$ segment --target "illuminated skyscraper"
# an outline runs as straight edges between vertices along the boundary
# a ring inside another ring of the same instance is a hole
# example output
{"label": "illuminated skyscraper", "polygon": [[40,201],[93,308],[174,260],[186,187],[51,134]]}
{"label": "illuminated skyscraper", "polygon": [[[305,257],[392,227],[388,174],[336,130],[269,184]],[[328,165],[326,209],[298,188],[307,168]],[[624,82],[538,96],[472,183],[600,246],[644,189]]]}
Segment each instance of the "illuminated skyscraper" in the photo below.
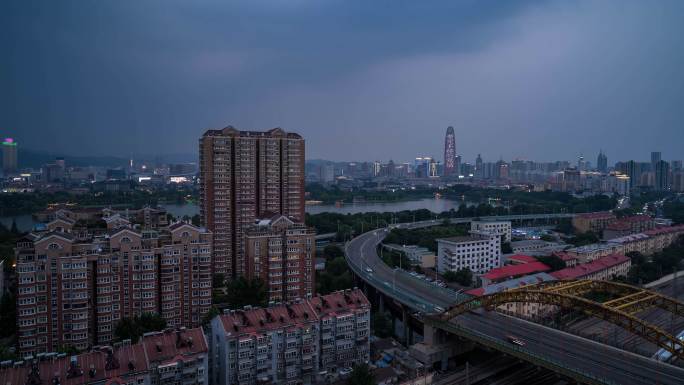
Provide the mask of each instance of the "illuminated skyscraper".
{"label": "illuminated skyscraper", "polygon": [[2,144],[2,152],[3,158],[2,167],[5,174],[12,173],[17,171],[17,143],[14,139],[10,138],[5,138]]}
{"label": "illuminated skyscraper", "polygon": [[456,160],[455,137],[453,126],[449,126],[447,129],[445,138],[444,161],[444,175],[447,176],[459,173],[456,167]]}

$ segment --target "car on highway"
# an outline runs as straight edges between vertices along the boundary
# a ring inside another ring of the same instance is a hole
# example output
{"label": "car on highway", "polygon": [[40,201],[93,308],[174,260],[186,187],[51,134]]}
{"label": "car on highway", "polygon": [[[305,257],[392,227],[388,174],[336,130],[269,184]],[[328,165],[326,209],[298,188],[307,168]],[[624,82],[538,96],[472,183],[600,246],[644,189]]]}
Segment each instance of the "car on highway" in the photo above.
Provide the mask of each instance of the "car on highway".
{"label": "car on highway", "polygon": [[350,375],[352,372],[352,368],[343,368],[338,372],[340,376],[344,377]]}
{"label": "car on highway", "polygon": [[366,267],[365,270],[367,273],[373,273],[373,269],[369,267]]}
{"label": "car on highway", "polygon": [[436,313],[442,313],[446,310],[443,308],[438,306],[434,306],[434,308],[433,308]]}
{"label": "car on highway", "polygon": [[509,342],[515,345],[521,346],[521,347],[526,345],[524,341],[523,341],[517,337],[510,335],[509,335],[506,337]]}

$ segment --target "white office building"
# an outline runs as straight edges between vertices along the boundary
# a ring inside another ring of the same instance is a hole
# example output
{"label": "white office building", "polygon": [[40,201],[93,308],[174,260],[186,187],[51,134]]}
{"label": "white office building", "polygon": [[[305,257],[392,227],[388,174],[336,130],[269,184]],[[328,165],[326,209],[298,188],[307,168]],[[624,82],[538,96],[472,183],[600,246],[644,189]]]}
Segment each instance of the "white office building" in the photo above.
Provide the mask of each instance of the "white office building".
{"label": "white office building", "polygon": [[437,239],[438,245],[437,268],[439,273],[444,273],[448,271],[457,271],[461,269],[468,268],[475,274],[483,274],[494,268],[501,267],[501,236],[490,232],[471,231],[470,236],[461,236],[442,239]]}
{"label": "white office building", "polygon": [[504,242],[511,242],[512,236],[512,227],[510,221],[471,221],[471,231],[484,232],[490,232],[504,236]]}

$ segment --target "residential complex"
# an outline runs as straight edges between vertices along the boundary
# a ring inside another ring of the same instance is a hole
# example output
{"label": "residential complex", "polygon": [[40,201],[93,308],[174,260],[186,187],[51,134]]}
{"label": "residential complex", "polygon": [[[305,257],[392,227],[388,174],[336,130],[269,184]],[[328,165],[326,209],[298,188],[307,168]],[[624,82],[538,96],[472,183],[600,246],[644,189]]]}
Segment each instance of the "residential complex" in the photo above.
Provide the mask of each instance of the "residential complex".
{"label": "residential complex", "polygon": [[246,267],[245,275],[248,279],[259,278],[265,283],[268,290],[269,301],[284,302],[312,296],[315,290],[314,280],[315,276],[313,263],[315,259],[315,230],[300,223],[296,223],[291,219],[283,215],[274,215],[273,217],[259,220],[246,230],[245,243]]}
{"label": "residential complex", "polygon": [[304,176],[305,148],[304,140],[300,135],[277,128],[265,132],[241,131],[229,126],[223,129],[206,131],[199,141],[200,175],[200,213],[203,223],[214,235],[213,272],[223,274],[228,278],[244,276],[246,267],[243,238],[248,227],[252,226],[257,218],[275,214],[285,215],[299,222],[304,221]]}
{"label": "residential complex", "polygon": [[471,231],[470,236],[462,236],[442,239],[438,239],[437,272],[442,273],[449,271],[456,271],[467,268],[476,274],[483,274],[501,265],[501,236],[487,232],[481,232]]}
{"label": "residential complex", "polygon": [[209,231],[181,222],[162,228],[145,227],[143,223],[133,224],[116,214],[93,221],[58,217],[35,231],[19,239],[16,250],[18,347],[22,355],[57,351],[58,347],[71,346],[80,350],[112,342],[114,329],[119,320],[145,313],[159,313],[170,327],[197,327],[211,305],[211,261],[212,235]]}
{"label": "residential complex", "polygon": [[356,288],[291,303],[264,308],[246,308],[242,310],[232,310],[213,319],[211,325],[211,354],[214,362],[212,383],[218,385],[269,383],[296,384],[324,383],[326,375],[369,361],[370,313],[370,304],[361,291]]}
{"label": "residential complex", "polygon": [[209,385],[209,353],[208,344],[201,328],[189,329],[182,328],[150,333],[143,336],[140,342],[133,344],[129,340],[110,346],[103,346],[86,353],[70,356],[55,353],[43,354],[31,359],[0,368],[0,382],[9,385],[27,384],[32,385],[62,384],[69,385],[83,384],[94,385],[108,384],[165,385]]}

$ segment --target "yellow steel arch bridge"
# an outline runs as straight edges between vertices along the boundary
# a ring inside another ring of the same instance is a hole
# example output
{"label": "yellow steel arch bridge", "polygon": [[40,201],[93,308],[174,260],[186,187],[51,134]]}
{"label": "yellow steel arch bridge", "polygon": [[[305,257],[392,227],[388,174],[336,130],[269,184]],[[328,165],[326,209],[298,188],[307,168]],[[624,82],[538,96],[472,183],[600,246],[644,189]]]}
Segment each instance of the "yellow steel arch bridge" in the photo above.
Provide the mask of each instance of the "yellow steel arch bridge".
{"label": "yellow steel arch bridge", "polygon": [[[588,280],[562,280],[529,285],[464,301],[442,313],[439,317],[442,321],[448,321],[461,314],[480,307],[493,308],[500,305],[517,302],[550,305],[565,309],[576,310],[619,326],[666,350],[679,359],[684,360],[684,343],[660,328],[636,317],[639,312],[656,307],[680,317],[684,317],[684,303],[656,292],[616,282]],[[600,293],[609,295],[609,300],[600,303],[586,297],[589,293]]]}

